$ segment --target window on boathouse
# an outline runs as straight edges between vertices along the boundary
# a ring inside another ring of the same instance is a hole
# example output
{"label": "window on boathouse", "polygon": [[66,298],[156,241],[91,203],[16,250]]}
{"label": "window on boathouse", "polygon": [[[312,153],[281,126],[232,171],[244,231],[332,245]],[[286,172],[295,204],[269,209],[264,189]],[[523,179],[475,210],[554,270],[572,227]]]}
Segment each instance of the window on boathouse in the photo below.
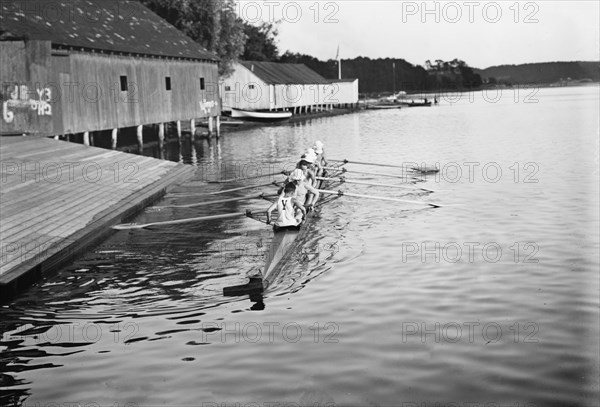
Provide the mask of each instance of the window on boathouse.
{"label": "window on boathouse", "polygon": [[120,78],[120,87],[121,91],[126,91],[128,90],[128,86],[127,77],[126,75],[121,75]]}
{"label": "window on boathouse", "polygon": [[165,78],[165,87],[167,91],[171,91],[171,78],[172,77],[168,76],[166,77]]}
{"label": "window on boathouse", "polygon": [[200,90],[205,90],[205,80],[202,76],[200,79]]}

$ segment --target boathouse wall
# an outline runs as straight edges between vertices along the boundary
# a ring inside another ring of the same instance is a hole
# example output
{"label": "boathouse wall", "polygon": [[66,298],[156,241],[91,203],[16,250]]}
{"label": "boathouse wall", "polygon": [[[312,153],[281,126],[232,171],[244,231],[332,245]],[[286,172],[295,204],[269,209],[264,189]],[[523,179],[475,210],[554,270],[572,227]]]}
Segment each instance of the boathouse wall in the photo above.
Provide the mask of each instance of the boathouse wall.
{"label": "boathouse wall", "polygon": [[291,108],[305,106],[323,105],[324,104],[333,103],[328,101],[333,90],[333,85],[329,84],[287,84],[285,85],[275,85],[275,104],[276,108]]}
{"label": "boathouse wall", "polygon": [[221,102],[223,110],[231,110],[231,108],[236,108],[244,110],[267,110],[272,108],[271,99],[272,101],[270,86],[258,77],[250,70],[235,62],[233,71],[230,76],[221,80],[220,85]]}
{"label": "boathouse wall", "polygon": [[0,134],[31,133],[30,132],[52,134],[54,130],[56,114],[55,105],[53,98],[52,89],[49,85],[52,68],[51,59],[51,48],[50,41],[0,41],[0,84],[0,102],[2,106],[2,118],[0,122]]}
{"label": "boathouse wall", "polygon": [[218,88],[218,67],[216,62],[189,61],[173,59],[141,57],[52,49],[50,41],[0,41],[0,80],[2,84],[0,95],[3,110],[0,133],[4,134],[19,133],[49,135],[104,130],[165,122],[203,118],[219,115],[220,111]]}
{"label": "boathouse wall", "polygon": [[[54,56],[55,78],[63,89],[74,93],[78,96],[72,99],[68,93],[63,95],[61,106],[63,114],[62,121],[62,133],[74,133],[93,130],[104,130],[165,122],[203,118],[219,115],[220,109],[217,85],[218,81],[218,68],[216,63],[204,63],[156,58],[113,56],[98,54],[72,53],[68,57]],[[65,84],[70,84],[69,90]]]}
{"label": "boathouse wall", "polygon": [[358,83],[359,83],[357,78],[353,79],[339,79],[333,81],[334,89],[334,94],[330,97],[331,103],[336,104],[354,104],[358,103],[359,98]]}

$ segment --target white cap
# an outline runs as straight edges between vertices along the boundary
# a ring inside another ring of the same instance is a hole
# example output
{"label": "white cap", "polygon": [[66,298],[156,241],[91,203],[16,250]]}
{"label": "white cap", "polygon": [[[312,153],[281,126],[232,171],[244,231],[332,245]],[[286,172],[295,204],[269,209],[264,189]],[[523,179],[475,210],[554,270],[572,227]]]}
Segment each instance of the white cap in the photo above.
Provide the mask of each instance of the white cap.
{"label": "white cap", "polygon": [[312,164],[316,159],[316,155],[313,150],[312,154],[307,153],[301,156],[301,160],[305,161]]}
{"label": "white cap", "polygon": [[323,153],[323,146],[324,146],[322,142],[320,141],[316,141],[313,148],[316,153],[319,154]]}
{"label": "white cap", "polygon": [[300,181],[304,179],[305,178],[304,173],[301,169],[295,169],[290,175],[290,179],[296,181]]}

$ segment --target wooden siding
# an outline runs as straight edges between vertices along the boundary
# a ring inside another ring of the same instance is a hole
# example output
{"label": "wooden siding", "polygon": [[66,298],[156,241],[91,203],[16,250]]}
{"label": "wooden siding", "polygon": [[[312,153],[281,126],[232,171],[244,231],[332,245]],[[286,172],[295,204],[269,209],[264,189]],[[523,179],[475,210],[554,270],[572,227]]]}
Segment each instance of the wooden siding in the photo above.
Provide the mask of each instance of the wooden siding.
{"label": "wooden siding", "polygon": [[[70,90],[74,90],[75,98],[64,98],[62,107],[63,117],[62,133],[71,133],[118,128],[196,118],[203,118],[219,114],[217,87],[218,79],[218,68],[216,63],[125,57],[99,54],[73,53],[69,58],[70,65],[68,73],[61,72],[63,63],[60,56],[55,56],[53,60],[60,76],[60,84],[70,83]],[[127,90],[121,91],[120,76],[126,76]],[[166,90],[165,77],[171,77],[171,91]],[[200,78],[204,78],[205,90],[200,90]]]}
{"label": "wooden siding", "polygon": [[[123,56],[52,49],[49,41],[0,41],[0,79],[2,86],[0,97],[3,111],[0,130],[1,134],[28,133],[45,135],[104,130],[180,120],[198,119],[220,114],[218,90],[218,65],[213,61],[191,61]],[[126,76],[129,87],[127,91],[121,91],[120,76]],[[168,75],[171,79],[171,91],[166,90],[165,79]],[[200,89],[200,78],[204,78],[205,90]]]}
{"label": "wooden siding", "polygon": [[49,41],[34,41],[30,42],[18,41],[0,41],[0,82],[2,86],[0,93],[0,101],[2,105],[2,118],[0,122],[0,134],[37,132],[42,133],[52,134],[54,122],[56,116],[55,103],[56,96],[54,90],[48,83],[50,64],[51,45]]}
{"label": "wooden siding", "polygon": [[312,84],[308,85],[304,84],[288,84],[286,85],[275,85],[275,97],[276,101],[275,106],[276,109],[320,105],[334,102],[329,101],[333,87],[331,84]]}
{"label": "wooden siding", "polygon": [[109,226],[118,222],[124,217],[141,208],[146,200],[158,197],[170,183],[189,177],[195,168],[162,160],[45,138],[13,137],[4,137],[0,146],[0,160],[3,164],[0,174],[0,201],[2,224],[0,235],[0,288],[35,267],[40,266],[42,272],[66,260],[92,241],[110,232]]}
{"label": "wooden siding", "polygon": [[354,79],[353,81],[336,81],[331,84],[335,86],[335,92],[330,98],[331,102],[327,103],[340,104],[352,104],[357,103],[359,98],[358,89],[358,79]]}
{"label": "wooden siding", "polygon": [[[249,70],[244,67],[240,64],[235,64],[233,73],[222,81],[220,85],[220,92],[222,99],[223,110],[229,110],[233,108],[256,110],[270,109],[270,93],[269,86],[261,80]],[[250,85],[254,85],[254,89],[250,89]],[[228,86],[231,90],[225,90]]]}

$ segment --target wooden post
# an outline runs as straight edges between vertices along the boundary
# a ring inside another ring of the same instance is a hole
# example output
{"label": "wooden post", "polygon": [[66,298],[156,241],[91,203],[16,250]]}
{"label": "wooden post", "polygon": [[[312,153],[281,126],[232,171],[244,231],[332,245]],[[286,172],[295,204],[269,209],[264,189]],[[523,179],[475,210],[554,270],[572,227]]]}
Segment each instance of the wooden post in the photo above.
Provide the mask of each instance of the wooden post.
{"label": "wooden post", "polygon": [[111,138],[111,146],[112,150],[116,150],[117,146],[117,142],[118,130],[119,129],[116,128],[112,129]]}
{"label": "wooden post", "polygon": [[214,121],[212,116],[211,115],[208,119],[208,136],[209,138],[212,137],[213,133],[214,124],[213,120]]}
{"label": "wooden post", "polygon": [[190,136],[190,140],[192,143],[194,142],[196,126],[195,121],[196,120],[192,118],[191,120],[190,118],[190,130],[191,134]]}
{"label": "wooden post", "polygon": [[159,147],[162,151],[164,144],[164,139],[165,135],[164,131],[165,127],[164,128],[164,123],[159,123],[158,131]]}
{"label": "wooden post", "polygon": [[220,129],[221,125],[220,116],[217,115],[216,118],[216,137],[219,138],[220,136]]}
{"label": "wooden post", "polygon": [[179,140],[181,140],[181,121],[178,120],[176,123],[177,127],[177,135]]}
{"label": "wooden post", "polygon": [[87,131],[83,133],[83,144],[87,146],[91,145],[90,144],[90,141],[89,132]]}
{"label": "wooden post", "polygon": [[144,153],[143,152],[143,125],[138,125],[137,128],[137,135],[138,149],[140,154]]}
{"label": "wooden post", "polygon": [[159,150],[159,158],[164,159],[164,140],[165,136],[164,131],[164,123],[160,122],[158,126],[158,130]]}

